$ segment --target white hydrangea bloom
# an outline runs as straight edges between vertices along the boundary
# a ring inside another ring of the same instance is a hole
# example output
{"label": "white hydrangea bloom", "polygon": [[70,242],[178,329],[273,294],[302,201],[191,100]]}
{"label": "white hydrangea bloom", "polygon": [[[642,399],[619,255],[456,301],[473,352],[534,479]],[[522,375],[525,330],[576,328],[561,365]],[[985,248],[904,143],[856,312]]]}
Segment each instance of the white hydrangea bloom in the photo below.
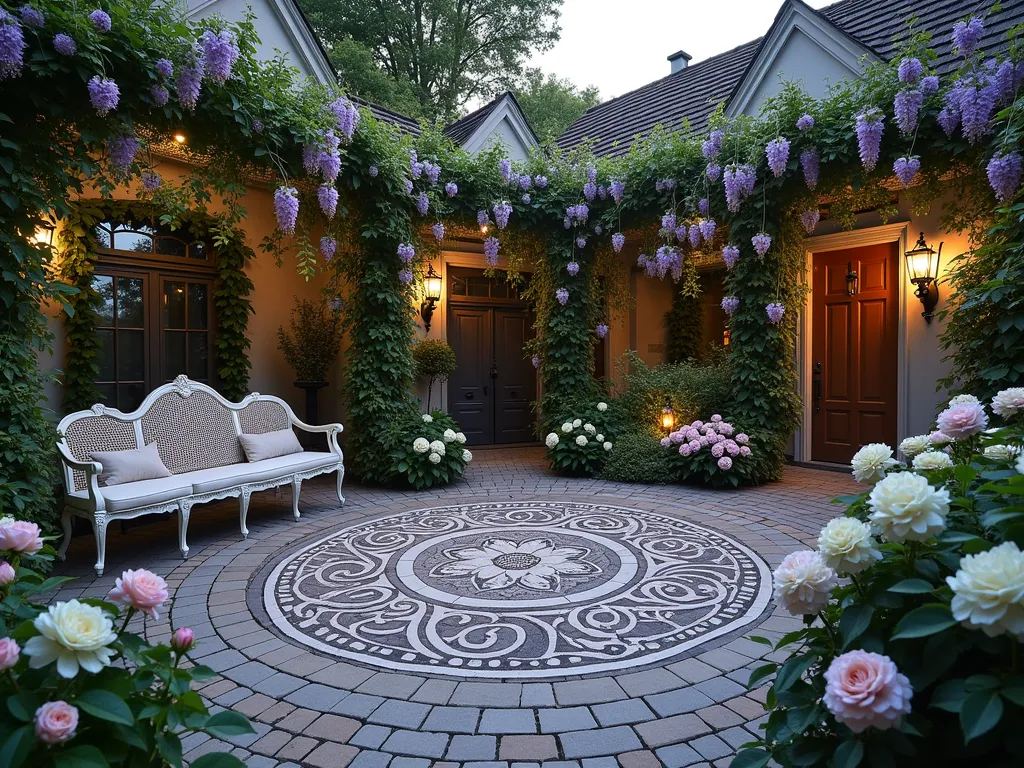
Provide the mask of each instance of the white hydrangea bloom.
{"label": "white hydrangea bloom", "polygon": [[434,440],[429,444],[429,448],[432,453],[439,454],[444,454],[446,450],[446,447],[444,442],[440,440]]}
{"label": "white hydrangea bloom", "polygon": [[913,469],[916,471],[930,471],[953,468],[953,463],[951,458],[946,452],[930,450],[916,456],[913,460]]}
{"label": "white hydrangea bloom", "polygon": [[905,438],[900,444],[899,449],[908,459],[912,459],[919,454],[928,450],[932,447],[932,443],[928,435],[920,435]]}
{"label": "white hydrangea bloom", "polygon": [[830,521],[821,531],[818,540],[819,550],[827,566],[840,573],[849,574],[860,572],[882,557],[873,538],[871,526],[853,517],[840,517]]}
{"label": "white hydrangea bloom", "polygon": [[473,458],[472,452],[467,449],[463,449],[462,456],[464,463],[470,463]]}
{"label": "white hydrangea bloom", "polygon": [[413,442],[413,450],[418,454],[426,453],[430,447],[430,443],[425,437],[418,437]]}
{"label": "white hydrangea bloom", "polygon": [[445,443],[449,443],[454,442],[457,438],[456,432],[450,428],[445,430],[442,437]]}
{"label": "white hydrangea bloom", "polygon": [[1024,387],[1016,387],[1003,390],[997,393],[992,402],[992,411],[1003,419],[1007,419],[1024,410]]}
{"label": "white hydrangea bloom", "polygon": [[980,405],[980,402],[978,398],[969,394],[962,394],[953,397],[949,402],[949,407],[952,407],[965,404]]}
{"label": "white hydrangea bloom", "polygon": [[563,433],[567,434],[572,432],[573,426],[571,422],[564,422],[561,427]]}
{"label": "white hydrangea bloom", "polygon": [[581,427],[582,423],[582,419],[574,419],[572,423],[572,428],[577,428]]}
{"label": "white hydrangea bloom", "polygon": [[609,441],[605,441],[603,444],[603,449],[606,451],[611,451],[613,447],[613,443]]}
{"label": "white hydrangea bloom", "polygon": [[1002,444],[989,446],[984,449],[984,457],[999,461],[1010,461],[1022,453],[1020,447]]}
{"label": "white hydrangea bloom", "polygon": [[598,402],[597,407],[598,411],[603,412],[607,411],[609,405],[605,402]]}
{"label": "white hydrangea bloom", "polygon": [[559,437],[557,433],[553,432],[549,433],[545,439],[545,443],[548,448],[551,449],[555,448],[559,442]]}
{"label": "white hydrangea bloom", "polygon": [[429,461],[433,464],[437,464],[441,462],[442,458],[442,454],[433,452],[428,455]]}
{"label": "white hydrangea bloom", "polygon": [[595,437],[596,442],[602,442],[602,444],[605,440],[604,434],[598,433]]}
{"label": "white hydrangea bloom", "polygon": [[466,435],[460,431],[456,433],[456,441],[460,444],[465,444],[467,440]]}
{"label": "white hydrangea bloom", "polygon": [[576,444],[581,447],[585,447],[588,443],[588,438],[584,435],[578,435],[575,440]]}
{"label": "white hydrangea bloom", "polygon": [[871,510],[870,519],[880,530],[883,538],[890,542],[901,543],[907,540],[916,541],[926,541],[944,530],[946,517],[949,511],[949,493],[945,488],[935,489],[930,485],[925,477],[909,472],[899,472],[887,476],[872,488],[867,504]]}
{"label": "white hydrangea bloom", "polygon": [[954,593],[951,604],[952,616],[969,628],[982,630],[989,638],[1009,633],[1019,641],[1024,641],[1024,555],[1015,543],[1009,541],[983,552],[961,558],[960,568],[954,576],[947,577],[946,581]]}
{"label": "white hydrangea bloom", "polygon": [[592,435],[596,434],[597,431],[593,424],[589,423],[584,424],[584,430],[588,433]]}
{"label": "white hydrangea bloom", "polygon": [[423,414],[422,417],[423,422],[428,423],[432,423],[433,421],[433,417],[429,414]]}
{"label": "white hydrangea bloom", "polygon": [[888,469],[895,467],[898,463],[893,457],[893,453],[890,447],[882,443],[873,443],[863,446],[854,456],[851,463],[853,476],[856,481],[862,483],[875,483],[884,478]]}
{"label": "white hydrangea bloom", "polygon": [[807,550],[788,554],[773,574],[775,596],[788,611],[795,615],[813,615],[821,611],[828,603],[830,592],[837,582],[835,572],[827,566],[821,555],[817,552]]}

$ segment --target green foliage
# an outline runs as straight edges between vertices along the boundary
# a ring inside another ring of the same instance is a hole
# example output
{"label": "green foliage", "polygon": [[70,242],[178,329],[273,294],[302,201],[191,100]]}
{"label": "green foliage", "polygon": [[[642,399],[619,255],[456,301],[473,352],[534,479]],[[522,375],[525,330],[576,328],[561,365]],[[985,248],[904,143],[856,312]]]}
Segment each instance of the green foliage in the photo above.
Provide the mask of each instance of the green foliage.
{"label": "green foliage", "polygon": [[630,483],[661,484],[669,482],[676,477],[677,469],[674,464],[672,455],[661,446],[659,439],[651,430],[636,427],[618,435],[604,465],[599,474],[602,479]]}
{"label": "green foliage", "polygon": [[324,305],[303,299],[296,301],[291,313],[290,334],[281,326],[278,331],[279,346],[290,366],[294,369],[298,382],[321,382],[326,380],[327,371],[338,356],[341,340],[341,318],[338,312],[331,311]]}
{"label": "green foliage", "polygon": [[[1006,631],[1004,622],[1014,608],[999,598],[971,615],[990,623],[985,632],[956,620],[954,587],[947,580],[963,568],[965,557],[985,552],[1006,542],[1012,552],[1024,544],[1024,476],[1012,468],[1013,457],[984,455],[983,448],[998,445],[1024,447],[1024,431],[1018,423],[955,444],[955,468],[921,473],[933,489],[944,485],[951,498],[943,532],[926,541],[881,541],[881,558],[832,589],[829,602],[818,616],[805,616],[805,627],[781,637],[774,645],[776,652],[788,649],[789,659],[760,667],[752,675],[750,685],[775,674],[766,702],[769,715],[759,747],[740,753],[732,765],[766,765],[769,758],[784,766],[966,765],[979,760],[986,765],[1018,765],[1024,757],[1024,679],[1019,666],[1020,641]],[[882,730],[873,726],[857,734],[836,719],[824,703],[825,672],[837,656],[857,649],[888,656],[913,687],[912,710],[897,727]],[[836,500],[847,505],[846,515],[868,523],[870,511],[867,493]],[[975,581],[982,592],[1020,581],[1006,568],[990,585]]]}
{"label": "green foliage", "polygon": [[425,339],[413,345],[412,349],[415,377],[424,378],[428,381],[427,407],[429,411],[433,384],[438,381],[445,381],[455,371],[457,363],[454,351],[446,341],[438,339]]}
{"label": "green foliage", "polygon": [[554,73],[546,75],[538,68],[527,68],[523,75],[522,82],[514,91],[518,102],[525,116],[541,142],[551,142],[559,136],[588,109],[599,103],[598,89],[593,85],[580,89],[567,79],[558,78]]}
{"label": "green foliage", "polygon": [[599,473],[614,446],[614,435],[617,431],[614,415],[604,401],[575,408],[564,413],[562,419],[555,420],[556,425],[545,439],[547,460],[552,469],[562,474],[573,476],[593,476]]}
{"label": "green foliage", "polygon": [[419,99],[416,85],[404,73],[393,77],[375,61],[373,53],[368,46],[350,37],[330,41],[328,57],[341,76],[342,80],[349,92],[368,101],[407,116],[418,118],[424,117],[424,106]]}
{"label": "green foliage", "polygon": [[254,312],[249,296],[254,286],[245,269],[249,261],[254,255],[252,249],[246,244],[244,232],[224,219],[217,219],[209,224],[216,256],[217,279],[213,293],[216,322],[215,346],[218,389],[228,400],[239,401],[249,392],[248,373],[251,366],[248,356],[251,341],[247,335],[249,316]]}
{"label": "green foliage", "polygon": [[450,483],[462,476],[466,466],[472,459],[472,454],[464,447],[466,436],[458,431],[458,424],[444,411],[436,410],[431,414],[420,414],[414,411],[408,413],[389,428],[386,443],[390,446],[391,470],[393,481],[413,487],[417,490]]}
{"label": "green foliage", "polygon": [[666,314],[665,323],[668,340],[666,347],[666,358],[669,363],[683,362],[691,359],[699,360],[702,352],[703,310],[703,302],[700,294],[695,295],[684,291],[675,291],[670,311]]}

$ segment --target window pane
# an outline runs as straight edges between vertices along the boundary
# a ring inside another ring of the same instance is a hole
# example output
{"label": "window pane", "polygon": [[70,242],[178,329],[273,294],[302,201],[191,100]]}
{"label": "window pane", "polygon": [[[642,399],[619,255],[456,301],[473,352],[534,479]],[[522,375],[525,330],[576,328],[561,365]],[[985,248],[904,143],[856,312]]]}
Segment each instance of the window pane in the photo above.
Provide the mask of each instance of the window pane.
{"label": "window pane", "polygon": [[185,257],[187,248],[186,244],[181,239],[166,237],[159,237],[155,239],[155,250],[158,254],[180,257]]}
{"label": "window pane", "polygon": [[468,290],[468,295],[475,297],[489,297],[489,279],[485,277],[469,277],[466,279]]}
{"label": "window pane", "polygon": [[491,286],[491,297],[496,298],[509,298],[509,285],[504,278],[497,278],[492,281]]}
{"label": "window pane", "polygon": [[113,326],[114,310],[114,281],[113,277],[106,275],[95,275],[93,279],[93,287],[99,295],[103,304],[98,307],[98,325],[103,326]]}
{"label": "window pane", "polygon": [[96,239],[98,246],[104,248],[111,248],[111,239],[109,229],[110,224],[100,224],[93,228],[93,235]]}
{"label": "window pane", "polygon": [[116,384],[102,384],[96,386],[100,394],[100,402],[111,407],[117,407],[116,392]]}
{"label": "window pane", "polygon": [[205,330],[208,325],[208,306],[207,301],[208,285],[199,283],[188,283],[188,328],[193,330],[200,329]]}
{"label": "window pane", "polygon": [[121,410],[126,412],[133,411],[138,408],[145,396],[145,386],[141,383],[118,384],[118,403],[117,407]]}
{"label": "window pane", "polygon": [[117,313],[118,327],[144,328],[143,283],[143,278],[132,278],[118,277],[117,282]]}
{"label": "window pane", "polygon": [[117,230],[113,238],[113,248],[120,250],[130,251],[142,253],[153,253],[153,241],[150,235],[142,232]]}
{"label": "window pane", "polygon": [[122,330],[117,332],[117,378],[121,381],[143,381],[145,377],[144,332],[140,330],[126,331]]}
{"label": "window pane", "polygon": [[182,329],[186,328],[186,284],[182,282],[168,282],[164,282],[164,328]]}
{"label": "window pane", "polygon": [[451,290],[451,294],[454,296],[466,296],[466,286],[465,281],[459,278],[453,278]]}
{"label": "window pane", "polygon": [[115,331],[110,329],[96,331],[97,337],[100,344],[99,359],[99,370],[98,381],[112,381],[116,380],[115,369],[114,338]]}
{"label": "window pane", "polygon": [[208,358],[207,354],[208,334],[204,332],[200,333],[188,333],[188,377],[198,380],[206,380],[208,376]]}
{"label": "window pane", "polygon": [[208,257],[208,250],[206,244],[200,241],[196,241],[189,245],[189,258],[197,260],[206,260]]}
{"label": "window pane", "polygon": [[163,378],[169,380],[180,374],[186,373],[186,332],[164,331],[164,363]]}

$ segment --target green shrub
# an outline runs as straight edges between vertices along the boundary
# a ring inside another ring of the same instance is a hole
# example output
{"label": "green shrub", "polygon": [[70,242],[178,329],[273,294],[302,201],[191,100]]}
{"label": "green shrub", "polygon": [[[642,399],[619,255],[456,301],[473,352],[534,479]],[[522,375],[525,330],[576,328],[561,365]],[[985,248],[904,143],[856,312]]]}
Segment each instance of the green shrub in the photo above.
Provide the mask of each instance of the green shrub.
{"label": "green shrub", "polygon": [[393,429],[389,430],[387,444],[391,446],[389,454],[392,460],[391,471],[395,480],[417,489],[427,488],[452,482],[463,474],[465,467],[472,459],[472,453],[463,447],[467,437],[458,428],[458,424],[445,412],[437,410],[430,414],[411,413],[405,418],[400,420]]}
{"label": "green shrub", "polygon": [[586,408],[582,408],[564,416],[559,423],[545,438],[547,449],[546,457],[552,469],[565,475],[592,477],[601,469],[613,448],[609,406],[603,401]]}
{"label": "green shrub", "polygon": [[290,366],[294,369],[298,382],[324,382],[329,367],[337,358],[341,340],[341,318],[338,312],[328,309],[324,303],[316,304],[308,300],[297,300],[291,312],[291,335],[281,326],[278,330],[279,346]]}
{"label": "green shrub", "polygon": [[669,363],[683,362],[692,359],[700,361],[703,325],[703,299],[700,293],[695,294],[678,289],[674,294],[671,309],[665,315],[666,334],[668,339],[666,346],[666,358]]}
{"label": "green shrub", "polygon": [[678,473],[673,463],[673,456],[661,446],[658,438],[651,431],[637,428],[627,431],[617,437],[613,447],[599,475],[601,479],[620,482],[633,483],[661,484],[671,482],[676,479]]}
{"label": "green shrub", "polygon": [[412,354],[414,365],[414,373],[417,378],[425,378],[428,384],[427,403],[427,408],[429,411],[431,399],[432,389],[435,382],[444,381],[455,371],[457,363],[454,351],[446,341],[438,339],[426,339],[412,345]]}

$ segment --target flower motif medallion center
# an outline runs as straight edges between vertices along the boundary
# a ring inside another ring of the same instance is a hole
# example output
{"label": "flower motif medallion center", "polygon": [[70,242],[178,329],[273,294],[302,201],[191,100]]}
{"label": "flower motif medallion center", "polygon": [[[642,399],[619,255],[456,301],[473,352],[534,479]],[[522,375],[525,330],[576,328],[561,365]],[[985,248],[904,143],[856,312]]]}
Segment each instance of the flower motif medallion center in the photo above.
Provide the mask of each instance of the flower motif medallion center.
{"label": "flower motif medallion center", "polygon": [[299,549],[278,563],[263,585],[263,599],[272,624],[293,640],[332,655],[384,668],[475,677],[527,679],[620,670],[669,658],[756,620],[768,604],[771,578],[764,562],[742,544],[718,532],[676,518],[615,506],[559,501],[472,503],[403,513],[346,527]]}

